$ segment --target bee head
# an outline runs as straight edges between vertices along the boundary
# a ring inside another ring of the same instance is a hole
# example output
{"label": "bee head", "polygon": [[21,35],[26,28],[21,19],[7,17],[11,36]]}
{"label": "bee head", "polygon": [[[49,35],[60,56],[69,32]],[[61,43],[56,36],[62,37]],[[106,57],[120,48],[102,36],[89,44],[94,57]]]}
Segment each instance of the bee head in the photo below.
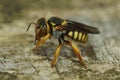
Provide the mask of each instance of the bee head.
{"label": "bee head", "polygon": [[31,24],[34,24],[35,26],[35,42],[36,44],[36,40],[40,40],[41,38],[42,37],[46,35],[49,31],[50,30],[45,18],[39,18],[36,23],[32,22],[31,22],[27,29],[28,32],[30,25],[31,27]]}
{"label": "bee head", "polygon": [[45,27],[46,25],[46,19],[44,18],[40,18],[37,20],[36,27],[38,29],[42,27]]}

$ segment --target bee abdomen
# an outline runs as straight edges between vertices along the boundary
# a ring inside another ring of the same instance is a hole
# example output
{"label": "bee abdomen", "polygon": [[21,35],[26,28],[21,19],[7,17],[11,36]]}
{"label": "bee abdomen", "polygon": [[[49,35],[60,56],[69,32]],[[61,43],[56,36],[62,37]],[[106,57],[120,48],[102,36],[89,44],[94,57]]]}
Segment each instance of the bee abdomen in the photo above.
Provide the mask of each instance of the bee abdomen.
{"label": "bee abdomen", "polygon": [[84,33],[76,31],[72,32],[74,31],[69,31],[67,35],[73,39],[77,41],[79,41],[83,43],[87,43],[86,42],[88,39],[88,34],[86,33]]}

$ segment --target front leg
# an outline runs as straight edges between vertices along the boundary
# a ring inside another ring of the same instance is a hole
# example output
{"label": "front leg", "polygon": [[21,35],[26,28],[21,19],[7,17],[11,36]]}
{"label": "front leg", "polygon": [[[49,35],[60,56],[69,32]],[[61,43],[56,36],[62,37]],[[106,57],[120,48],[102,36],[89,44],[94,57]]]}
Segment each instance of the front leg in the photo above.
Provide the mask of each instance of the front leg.
{"label": "front leg", "polygon": [[48,34],[44,37],[42,39],[38,40],[36,46],[33,50],[37,50],[37,48],[49,38],[50,38],[51,34],[50,33]]}

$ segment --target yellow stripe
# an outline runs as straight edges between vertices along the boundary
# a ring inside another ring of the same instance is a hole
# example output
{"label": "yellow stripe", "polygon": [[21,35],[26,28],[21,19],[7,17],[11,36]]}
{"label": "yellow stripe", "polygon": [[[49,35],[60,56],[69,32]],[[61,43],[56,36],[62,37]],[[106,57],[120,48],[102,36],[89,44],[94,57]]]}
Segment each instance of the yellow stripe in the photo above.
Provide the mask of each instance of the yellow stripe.
{"label": "yellow stripe", "polygon": [[71,38],[73,34],[74,33],[70,31],[68,34]]}
{"label": "yellow stripe", "polygon": [[74,39],[76,40],[78,36],[78,32],[76,30],[74,33]]}
{"label": "yellow stripe", "polygon": [[84,41],[85,43],[88,39],[88,35],[86,35],[86,39],[85,37]]}
{"label": "yellow stripe", "polygon": [[87,34],[83,33],[83,35],[81,41],[84,41],[85,35]]}
{"label": "yellow stripe", "polygon": [[82,33],[80,31],[78,40],[80,41],[82,36]]}

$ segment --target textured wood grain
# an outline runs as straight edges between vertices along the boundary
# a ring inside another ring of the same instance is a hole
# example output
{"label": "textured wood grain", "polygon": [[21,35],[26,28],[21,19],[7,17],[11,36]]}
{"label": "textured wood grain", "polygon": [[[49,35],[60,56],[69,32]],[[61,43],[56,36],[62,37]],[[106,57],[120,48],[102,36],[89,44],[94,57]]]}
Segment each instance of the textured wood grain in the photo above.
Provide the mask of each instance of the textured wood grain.
{"label": "textured wood grain", "polygon": [[[119,38],[120,30],[120,26],[119,20],[120,22],[120,17],[116,12],[120,13],[120,11],[115,9],[117,7],[114,7],[110,9],[104,9],[104,11],[100,9],[96,10],[91,10],[73,11],[70,15],[63,11],[59,11],[66,14],[61,15],[62,16],[66,16],[66,18],[70,19],[97,27],[100,31],[101,33],[97,35],[90,35],[90,37],[88,43],[84,45],[76,42],[78,46],[81,50],[84,61],[87,67],[87,69],[86,69],[81,65],[80,65],[78,60],[73,53],[70,47],[65,45],[64,46],[61,50],[61,52],[55,68],[51,68],[50,66],[53,55],[54,52],[58,43],[56,39],[52,38],[40,47],[37,53],[32,52],[34,36],[33,28],[31,28],[30,32],[25,32],[25,28],[26,30],[28,23],[33,20],[17,20],[10,24],[3,24],[1,25],[0,34],[0,79],[5,80],[57,80],[107,80],[119,80],[120,78],[120,36]],[[38,15],[31,15],[39,17],[40,14]],[[58,14],[59,12],[57,13],[58,17],[60,14]],[[47,16],[51,16],[48,13]]]}

